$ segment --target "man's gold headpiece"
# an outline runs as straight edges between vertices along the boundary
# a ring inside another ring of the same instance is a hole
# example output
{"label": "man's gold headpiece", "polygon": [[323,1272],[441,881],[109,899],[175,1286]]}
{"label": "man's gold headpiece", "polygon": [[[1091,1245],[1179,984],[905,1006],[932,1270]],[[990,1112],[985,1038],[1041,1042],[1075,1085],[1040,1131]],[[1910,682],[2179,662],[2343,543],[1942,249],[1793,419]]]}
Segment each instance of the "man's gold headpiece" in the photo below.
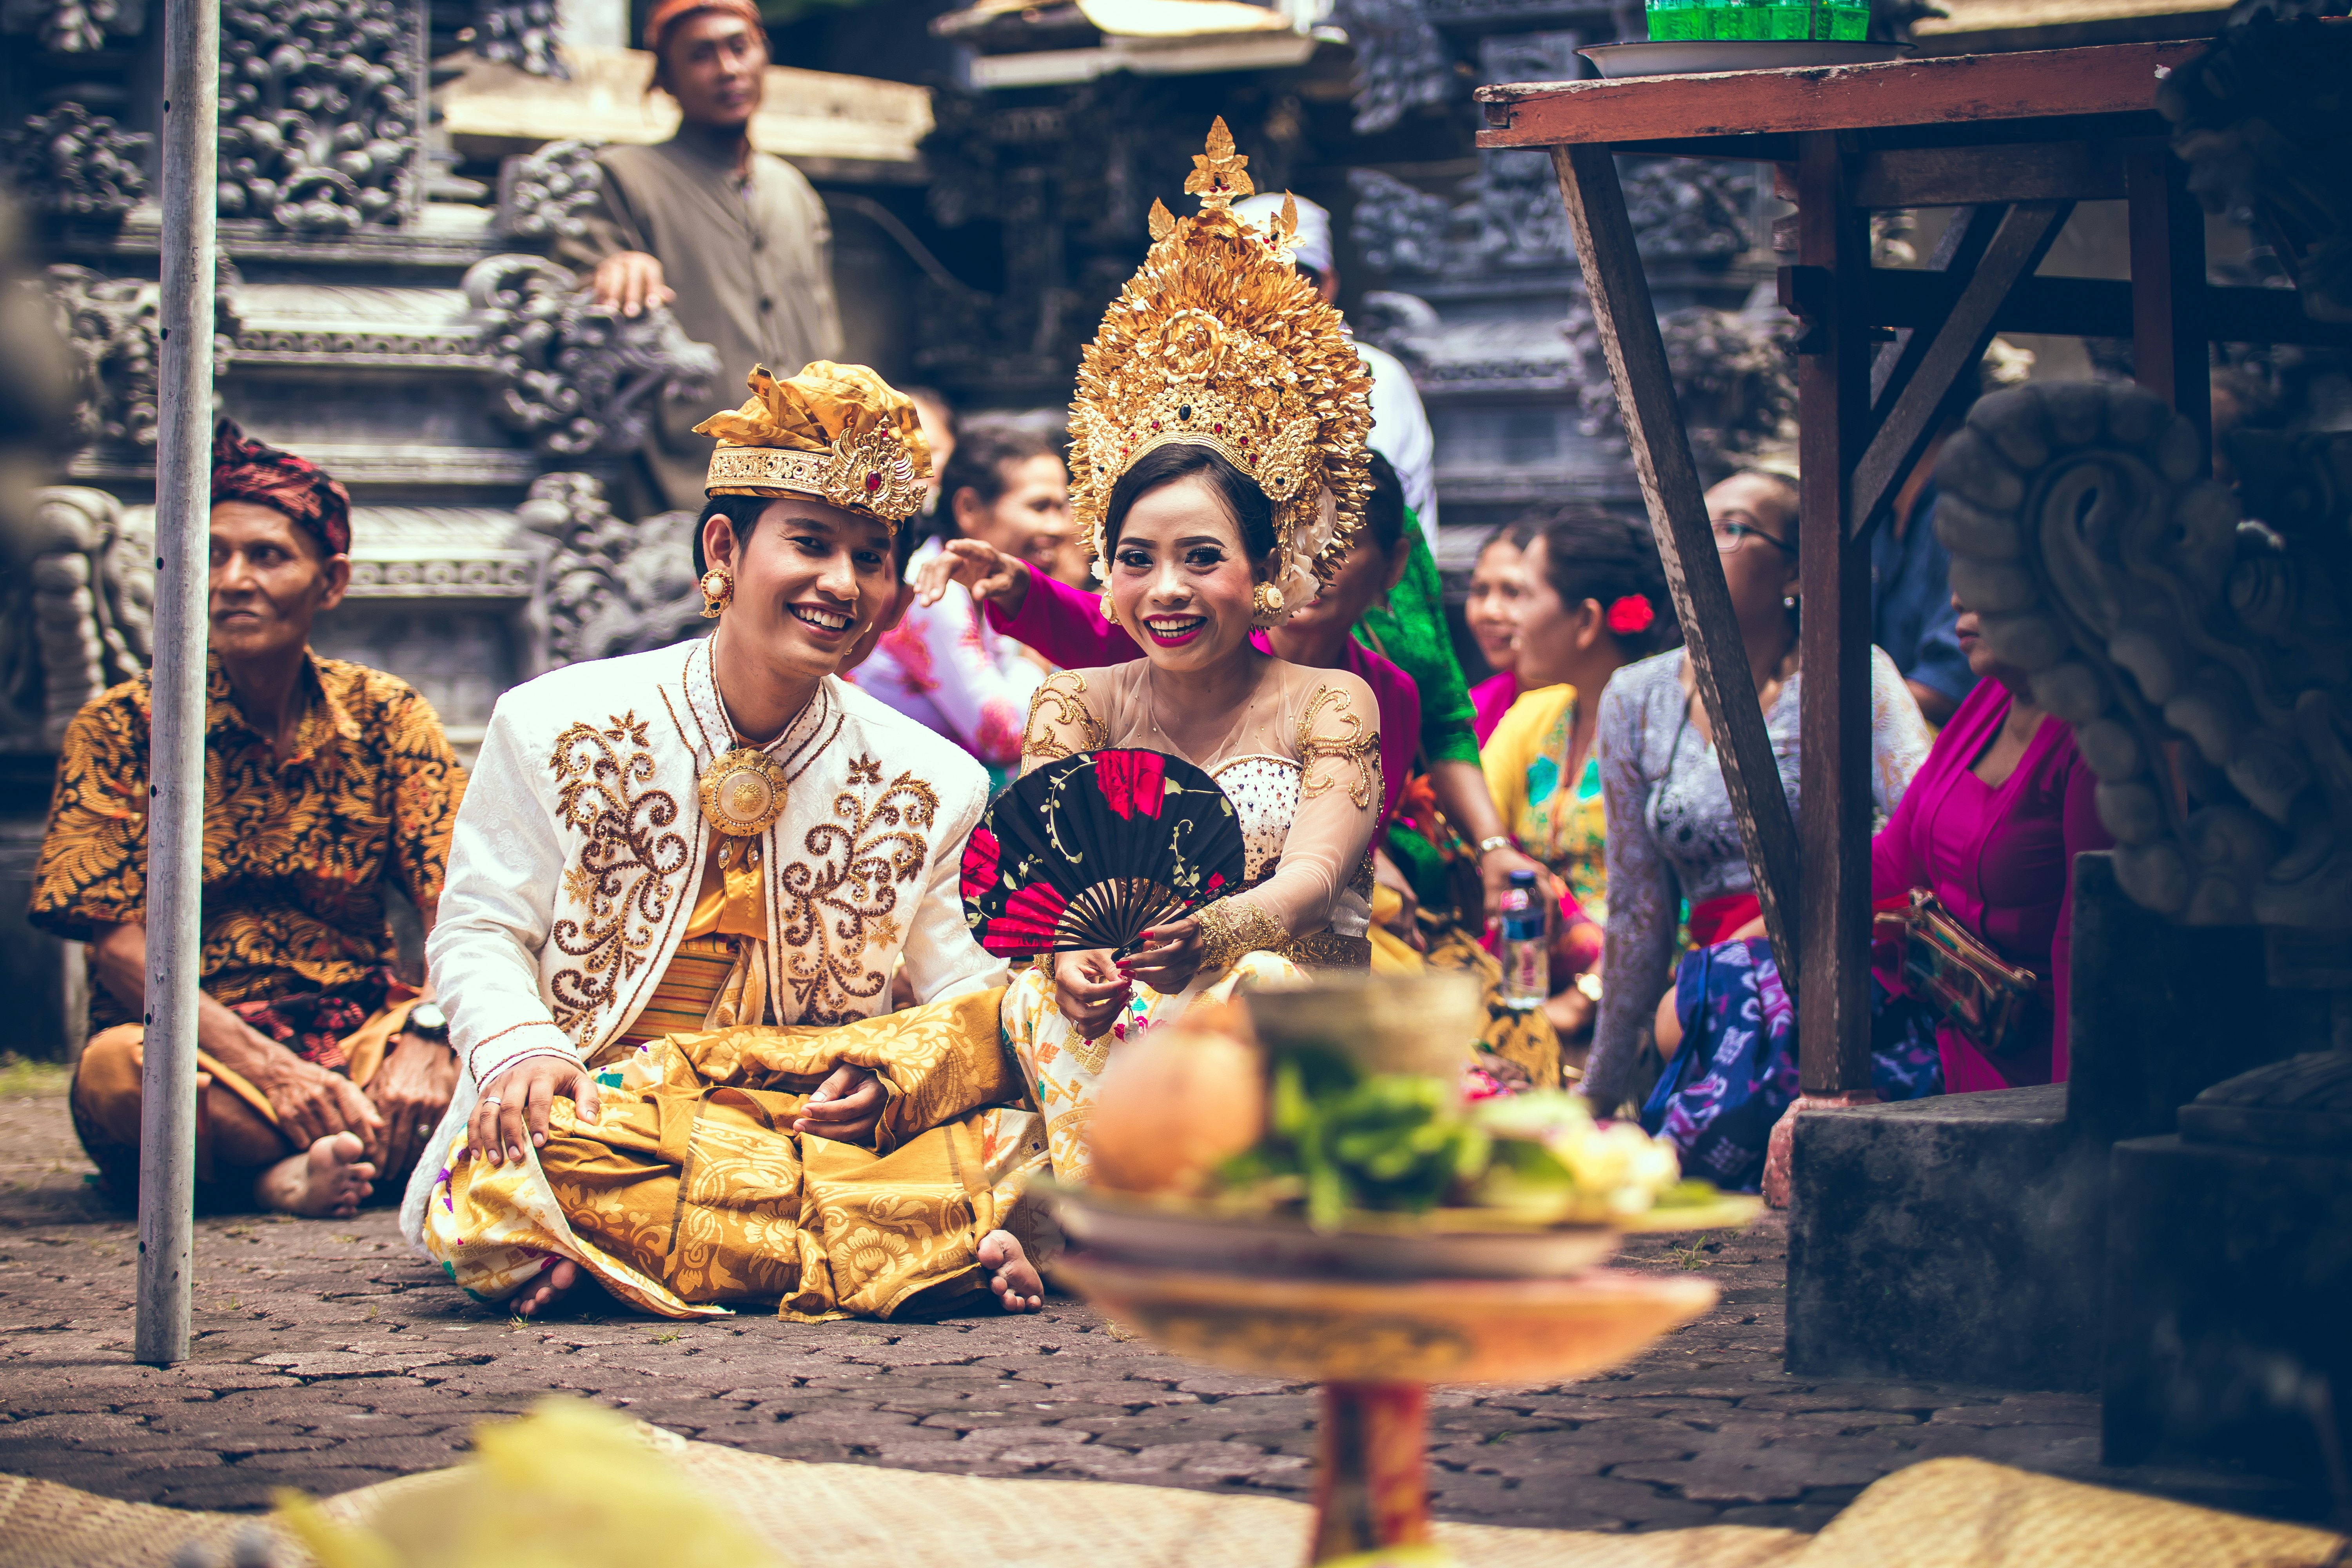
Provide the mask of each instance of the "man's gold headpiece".
{"label": "man's gold headpiece", "polygon": [[1183,189],[1202,198],[1197,216],[1178,219],[1156,200],[1150,215],[1150,250],[1085,350],[1072,419],[1073,510],[1106,579],[1106,508],[1118,479],[1147,452],[1175,442],[1208,447],[1255,480],[1272,501],[1277,542],[1276,620],[1302,608],[1332,577],[1363,523],[1371,380],[1341,318],[1296,270],[1286,245],[1297,223],[1291,202],[1262,234],[1231,213],[1232,203],[1255,190],[1221,117]]}
{"label": "man's gold headpiece", "polygon": [[764,366],[754,367],[747,380],[751,395],[739,409],[719,413],[693,428],[719,439],[708,470],[708,495],[804,495],[897,525],[920,510],[931,465],[914,405],[868,367],[818,361],[787,381],[776,381]]}

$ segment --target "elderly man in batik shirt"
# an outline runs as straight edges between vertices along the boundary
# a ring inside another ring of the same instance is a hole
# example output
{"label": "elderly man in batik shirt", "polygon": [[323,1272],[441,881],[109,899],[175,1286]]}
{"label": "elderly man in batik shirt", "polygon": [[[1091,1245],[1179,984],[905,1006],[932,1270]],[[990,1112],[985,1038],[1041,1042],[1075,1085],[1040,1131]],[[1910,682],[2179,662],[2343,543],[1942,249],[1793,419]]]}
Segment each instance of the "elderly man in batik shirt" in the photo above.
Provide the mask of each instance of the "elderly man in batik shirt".
{"label": "elderly man in batik shirt", "polygon": [[[902,604],[892,535],[919,507],[928,461],[912,404],[865,368],[816,362],[785,383],[755,369],[751,400],[702,424],[716,437],[697,553],[714,632],[681,647],[566,668],[509,692],[498,704],[453,841],[447,889],[428,952],[467,1076],[404,1207],[404,1231],[462,1288],[530,1315],[587,1282],[639,1309],[681,1318],[756,1304],[803,1320],[984,1300],[1033,1309],[1042,1287],[1009,1227],[1024,1173],[1043,1164],[1043,1142],[997,1024],[1006,971],[971,938],[959,888],[962,847],[987,803],[985,773],[963,751],[841,680],[837,672],[878,619]],[[919,1005],[889,1013],[894,972]]]}
{"label": "elderly man in batik shirt", "polygon": [[[308,651],[313,617],[339,603],[350,580],[350,501],[342,487],[307,461],[243,437],[226,420],[216,433],[211,493],[196,1179],[206,1198],[310,1215],[351,1215],[374,1182],[403,1179],[455,1089],[457,1069],[438,1013],[397,978],[383,894],[394,887],[432,923],[463,777],[432,708],[398,678]],[[110,1188],[126,1199],[136,1192],[141,1113],[151,685],[143,674],[91,700],[68,727],[29,915],[36,925],[89,946],[94,1033],[79,1062],[69,1101],[78,1134]]]}

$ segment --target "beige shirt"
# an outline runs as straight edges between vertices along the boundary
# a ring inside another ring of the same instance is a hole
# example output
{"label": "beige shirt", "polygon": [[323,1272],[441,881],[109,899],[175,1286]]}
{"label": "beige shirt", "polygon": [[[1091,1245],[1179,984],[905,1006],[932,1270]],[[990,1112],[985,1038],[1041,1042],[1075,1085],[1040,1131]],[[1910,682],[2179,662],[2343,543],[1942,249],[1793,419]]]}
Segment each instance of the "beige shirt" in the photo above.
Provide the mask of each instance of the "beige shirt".
{"label": "beige shirt", "polygon": [[711,442],[690,428],[717,410],[740,403],[749,371],[762,363],[781,378],[795,374],[811,360],[838,358],[844,339],[832,280],[830,226],[822,199],[796,169],[772,155],[753,153],[746,180],[731,165],[681,140],[654,145],[612,145],[597,154],[604,176],[599,201],[585,213],[589,232],[558,246],[566,263],[584,268],[623,250],[656,256],[676,297],[671,308],[688,337],[715,347],[722,365],[721,382],[698,399],[667,399],[643,456],[661,498],[669,508],[699,510]]}

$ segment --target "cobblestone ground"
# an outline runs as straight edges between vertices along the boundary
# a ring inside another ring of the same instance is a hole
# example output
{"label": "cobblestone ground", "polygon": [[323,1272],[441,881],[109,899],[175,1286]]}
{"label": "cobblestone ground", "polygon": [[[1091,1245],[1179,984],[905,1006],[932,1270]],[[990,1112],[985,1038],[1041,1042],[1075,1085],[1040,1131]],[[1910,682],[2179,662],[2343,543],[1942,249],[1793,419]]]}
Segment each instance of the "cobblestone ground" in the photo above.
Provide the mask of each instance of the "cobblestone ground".
{"label": "cobblestone ground", "polygon": [[[1310,1485],[1315,1401],[1311,1388],[1210,1371],[1153,1352],[1079,1303],[1055,1299],[1040,1317],[800,1326],[756,1317],[684,1325],[614,1314],[527,1324],[470,1301],[405,1250],[388,1208],[346,1222],[221,1215],[198,1222],[193,1360],[171,1370],[131,1363],[135,1227],[87,1186],[57,1074],[0,1073],[0,1466],[120,1498],[215,1510],[262,1509],[281,1485],[326,1495],[454,1462],[477,1420],[520,1411],[551,1390],[583,1394],[689,1436],[789,1458],[997,1476],[1038,1475],[1302,1496]],[[1621,1267],[1701,1270],[1723,1289],[1719,1308],[1616,1373],[1570,1386],[1439,1391],[1432,1415],[1433,1486],[1441,1516],[1500,1524],[1617,1530],[1733,1522],[1816,1528],[1878,1476],[1934,1456],[1973,1455],[2035,1469],[2162,1487],[2165,1478],[2107,1476],[2097,1468],[2096,1403],[2088,1397],[1795,1379],[1780,1372],[1784,1231],[1770,1220],[1750,1233],[1631,1247]]]}

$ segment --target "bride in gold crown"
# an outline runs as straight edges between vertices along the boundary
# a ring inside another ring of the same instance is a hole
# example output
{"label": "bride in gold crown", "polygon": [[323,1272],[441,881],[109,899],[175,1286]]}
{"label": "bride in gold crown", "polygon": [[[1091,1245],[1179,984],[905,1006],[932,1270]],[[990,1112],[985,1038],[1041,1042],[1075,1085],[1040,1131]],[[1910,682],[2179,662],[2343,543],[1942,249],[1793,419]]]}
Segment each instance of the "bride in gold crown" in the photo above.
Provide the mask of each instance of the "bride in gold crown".
{"label": "bride in gold crown", "polygon": [[1289,204],[1262,234],[1230,210],[1254,188],[1220,119],[1183,189],[1202,198],[1197,216],[1178,219],[1154,202],[1150,251],[1086,350],[1072,412],[1073,507],[1103,584],[1100,609],[1145,651],[1133,663],[1055,674],[1035,693],[1024,740],[1023,770],[1106,746],[1150,749],[1189,760],[1213,776],[1236,807],[1248,852],[1244,887],[1189,917],[1152,930],[1127,960],[1100,952],[1060,954],[1023,974],[1004,998],[1003,1025],[1047,1121],[1050,1159],[1058,1176],[1084,1181],[1091,1169],[1085,1137],[1097,1077],[1122,1039],[1251,980],[1316,965],[1366,966],[1370,840],[1382,804],[1377,710],[1371,690],[1353,673],[1295,666],[1252,646],[1251,634],[1303,608],[1331,578],[1362,527],[1370,384],[1339,316],[1295,270],[1286,247],[1296,218]]}

